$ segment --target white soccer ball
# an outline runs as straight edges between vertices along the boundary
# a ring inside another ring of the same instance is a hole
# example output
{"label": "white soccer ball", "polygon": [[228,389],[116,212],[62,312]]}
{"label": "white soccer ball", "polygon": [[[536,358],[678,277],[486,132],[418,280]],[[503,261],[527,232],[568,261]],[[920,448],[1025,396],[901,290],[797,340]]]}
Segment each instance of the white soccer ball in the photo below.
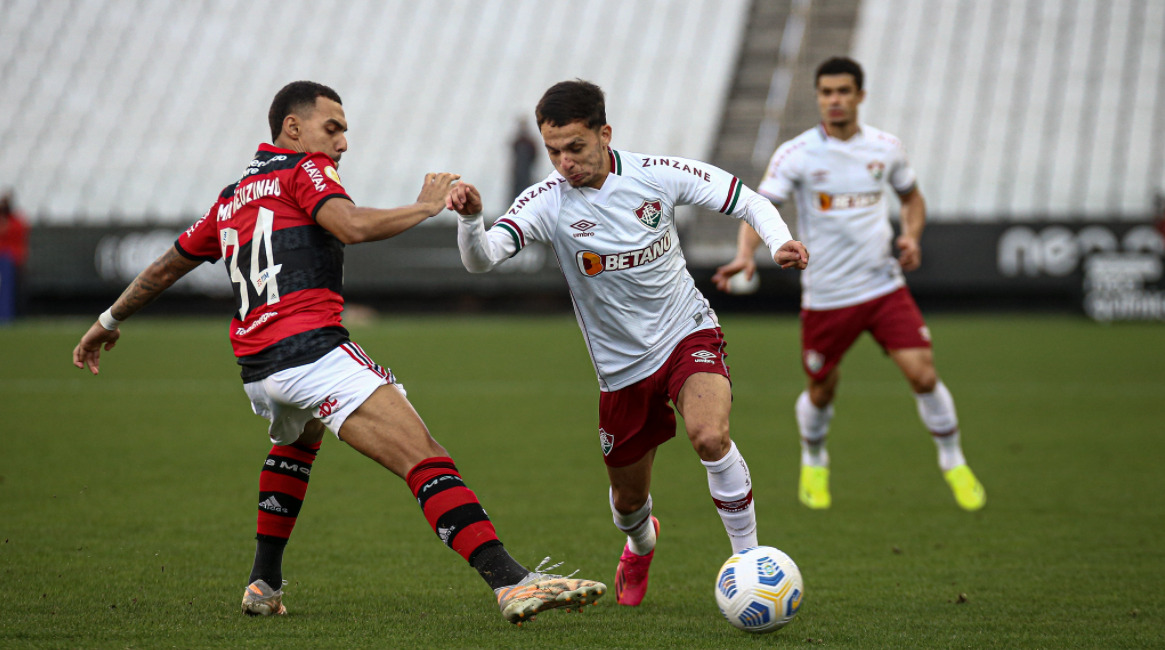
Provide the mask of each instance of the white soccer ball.
{"label": "white soccer ball", "polygon": [[746,272],[739,272],[729,278],[728,283],[728,292],[735,295],[746,295],[754,293],[759,289],[760,281],[760,273],[755,271],[751,279],[746,278]]}
{"label": "white soccer ball", "polygon": [[798,567],[788,555],[776,548],[767,546],[755,546],[732,555],[721,568],[717,577],[715,592],[716,601],[723,616],[734,626],[747,632],[758,633],[772,632],[786,625],[796,614],[801,604],[804,591],[802,577]]}

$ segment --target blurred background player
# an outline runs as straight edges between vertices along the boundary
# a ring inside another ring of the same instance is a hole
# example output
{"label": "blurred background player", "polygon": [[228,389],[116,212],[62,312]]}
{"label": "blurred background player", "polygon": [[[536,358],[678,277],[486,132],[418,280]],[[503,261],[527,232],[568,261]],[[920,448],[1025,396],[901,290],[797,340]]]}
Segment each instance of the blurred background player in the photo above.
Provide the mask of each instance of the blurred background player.
{"label": "blurred background player", "polygon": [[[814,253],[813,261],[802,274],[802,362],[809,384],[796,401],[795,411],[802,442],[802,465],[798,498],[809,508],[821,509],[830,507],[829,458],[825,443],[840,375],[838,364],[861,333],[868,330],[906,377],[914,393],[920,418],[936,442],[939,465],[960,507],[974,511],[985,505],[985,490],[969,468],[962,452],[957,416],[951,393],[935,373],[929,332],[905,282],[902,271],[917,269],[921,262],[920,238],[925,224],[925,203],[902,145],[896,137],[859,122],[858,109],[865,96],[862,67],[849,58],[831,58],[816,69],[816,95],[822,123],[778,147],[757,190],[778,205],[793,195],[797,198],[799,236]],[[713,278],[718,288],[727,292],[729,279],[741,271],[750,279],[756,270],[754,252],[761,239],[746,223],[741,223],[736,259],[718,269]],[[901,233],[893,242],[898,258],[892,256],[888,201],[882,192],[888,182],[901,198]]]}
{"label": "blurred background player", "polygon": [[650,479],[656,447],[676,435],[676,421],[669,399],[683,417],[690,441],[706,469],[710,491],[735,552],[758,544],[749,468],[729,435],[731,389],[723,336],[714,313],[688,273],[674,222],[675,205],[696,204],[749,222],[760,232],[775,261],[783,267],[804,268],[809,253],[791,234],[774,207],[727,172],[695,160],[640,155],[609,148],[613,128],[606,122],[604,93],[597,85],[578,80],[558,83],[547,90],[537,105],[535,116],[555,173],[524,191],[487,233],[484,225],[481,196],[472,184],[455,185],[447,205],[459,213],[458,242],[464,266],[472,272],[487,272],[537,240],[551,245],[560,261],[599,383],[599,441],[610,479],[609,499],[616,527],[628,536],[614,580],[618,603],[633,606],[643,601],[660,522],[652,514]]}
{"label": "blurred background player", "polygon": [[0,198],[0,323],[11,321],[16,318],[23,309],[23,293],[22,289],[23,271],[28,256],[28,235],[29,229],[26,218],[16,208],[12,191],[6,191]]}
{"label": "blurred background player", "polygon": [[516,120],[514,134],[510,142],[511,159],[510,164],[510,179],[511,195],[516,196],[536,181],[534,176],[539,144],[531,134],[525,116]]}
{"label": "blurred background player", "polygon": [[347,122],[338,93],[317,83],[298,80],[278,91],[269,110],[273,146],[262,143],[240,181],[226,188],[204,217],[179,236],[173,247],[139,275],[81,339],[73,354],[75,365],[97,374],[101,349],[112,350],[120,335],[117,326],[201,263],[224,259],[235,292],[237,309],[229,334],[254,412],[270,420],[269,435],[273,444],[261,470],[256,557],[242,603],[243,613],[266,615],[287,613],[282,601],[282,556],[303,502],[325,429],[406,481],[439,538],[464,558],[494,590],[504,618],[517,624],[548,608],[583,605],[605,593],[604,584],[529,571],[509,556],[474,493],[466,487],[447,451],[433,439],[391,372],[372,361],[341,325],[343,245],[390,238],[441,212],[457,175],[428,174],[415,204],[387,210],[356,207],[343,188],[336,168],[347,147]]}

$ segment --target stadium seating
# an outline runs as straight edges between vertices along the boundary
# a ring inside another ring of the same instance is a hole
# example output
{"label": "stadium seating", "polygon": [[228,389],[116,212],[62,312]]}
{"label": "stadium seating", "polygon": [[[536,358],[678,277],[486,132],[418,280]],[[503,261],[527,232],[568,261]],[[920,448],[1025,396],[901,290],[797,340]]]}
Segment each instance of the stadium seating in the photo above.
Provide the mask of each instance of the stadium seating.
{"label": "stadium seating", "polygon": [[1152,214],[1155,195],[1161,191],[1165,145],[1165,4],[1156,0],[1055,0],[992,1],[863,0],[852,53],[866,67],[868,95],[862,118],[902,137],[919,172],[933,219],[981,221],[1008,220],[1142,219]]}
{"label": "stadium seating", "polygon": [[455,170],[480,186],[490,211],[508,207],[509,142],[520,117],[532,124],[532,108],[543,90],[556,81],[582,76],[606,88],[617,147],[707,158],[723,108],[748,11],[748,0],[542,2],[538,0],[428,0],[281,2],[275,0],[186,2],[179,0],[4,1],[0,10],[0,187],[12,186],[33,224],[124,224],[185,225],[205,211],[218,189],[237,179],[257,143],[269,139],[265,116],[271,97],[284,83],[304,77],[330,84],[342,95],[351,125],[351,147],[341,170],[350,193],[361,204],[391,206],[413,200],[426,171]]}

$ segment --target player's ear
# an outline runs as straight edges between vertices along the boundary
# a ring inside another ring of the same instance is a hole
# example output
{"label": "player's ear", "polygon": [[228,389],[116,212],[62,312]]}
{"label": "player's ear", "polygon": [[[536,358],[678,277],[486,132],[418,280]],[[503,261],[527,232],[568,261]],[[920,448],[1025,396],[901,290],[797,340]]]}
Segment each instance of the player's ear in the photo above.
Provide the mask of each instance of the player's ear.
{"label": "player's ear", "polygon": [[293,113],[284,117],[282,131],[289,138],[293,140],[298,140],[300,135],[301,123],[298,117]]}
{"label": "player's ear", "polygon": [[612,132],[612,127],[608,124],[604,124],[599,130],[600,141],[603,146],[608,146],[611,140]]}

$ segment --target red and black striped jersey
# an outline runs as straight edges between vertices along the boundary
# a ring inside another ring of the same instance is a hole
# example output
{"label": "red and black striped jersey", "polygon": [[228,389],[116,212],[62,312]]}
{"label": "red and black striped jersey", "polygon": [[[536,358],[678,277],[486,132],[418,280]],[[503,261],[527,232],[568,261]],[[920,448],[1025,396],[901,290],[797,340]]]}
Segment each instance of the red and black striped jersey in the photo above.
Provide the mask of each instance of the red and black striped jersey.
{"label": "red and black striped jersey", "polygon": [[313,362],[349,339],[342,325],[343,244],[314,220],[319,209],[329,198],[347,197],[332,159],[323,153],[303,154],[262,143],[240,181],[224,189],[210,211],[178,237],[174,247],[188,259],[212,262],[223,259],[234,290],[237,310],[230,325],[230,338],[245,382],[260,380],[280,370]]}

